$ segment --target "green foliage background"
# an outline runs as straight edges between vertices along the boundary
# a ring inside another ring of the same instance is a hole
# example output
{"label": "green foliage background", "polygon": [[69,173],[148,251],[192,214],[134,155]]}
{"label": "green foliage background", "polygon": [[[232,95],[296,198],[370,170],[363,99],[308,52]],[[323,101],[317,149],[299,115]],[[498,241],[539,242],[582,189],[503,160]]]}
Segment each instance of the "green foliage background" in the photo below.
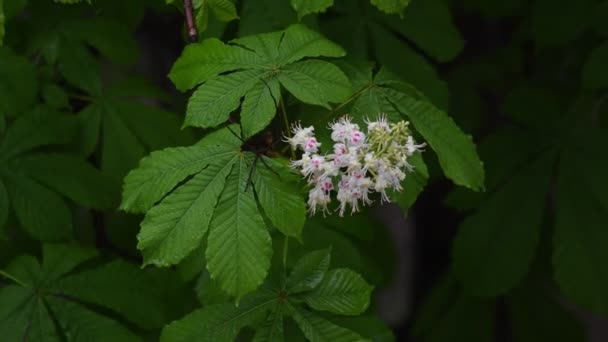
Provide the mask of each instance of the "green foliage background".
{"label": "green foliage background", "polygon": [[[585,341],[582,325],[569,308],[575,307],[608,316],[608,196],[607,121],[608,1],[598,0],[557,3],[546,0],[505,2],[422,0],[193,0],[194,17],[200,38],[183,48],[167,76],[181,96],[150,80],[155,75],[141,66],[148,57],[136,37],[145,14],[181,17],[182,1],[172,0],[0,0],[0,336],[7,341],[234,341],[392,341],[398,338],[375,314],[371,294],[388,283],[392,275],[392,246],[387,229],[367,210],[347,218],[306,215],[306,185],[286,166],[291,155],[280,139],[288,122],[300,121],[320,127],[348,112],[359,122],[383,112],[392,120],[409,120],[418,139],[429,144],[426,152],[412,160],[415,170],[404,182],[405,191],[392,196],[406,214],[423,190],[449,184],[448,196],[434,199],[463,218],[450,246],[451,264],[426,295],[407,331],[410,338],[423,341],[493,341],[506,322],[512,341]],[[263,156],[243,142],[266,133],[273,133],[275,149]],[[486,33],[496,45],[478,51],[465,48]],[[457,12],[470,24],[457,26],[452,13]],[[186,41],[185,31],[173,40]]]}

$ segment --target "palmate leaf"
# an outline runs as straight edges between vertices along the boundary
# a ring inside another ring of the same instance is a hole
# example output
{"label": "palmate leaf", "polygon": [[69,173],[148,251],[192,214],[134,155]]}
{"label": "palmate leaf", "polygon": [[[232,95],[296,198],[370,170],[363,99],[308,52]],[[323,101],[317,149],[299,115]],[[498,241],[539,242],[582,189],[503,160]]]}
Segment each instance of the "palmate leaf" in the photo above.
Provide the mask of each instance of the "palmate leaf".
{"label": "palmate leaf", "polygon": [[277,80],[298,99],[307,103],[329,107],[329,102],[339,102],[347,98],[351,91],[351,86],[347,78],[339,68],[330,63],[316,60],[298,61],[308,57],[339,57],[345,54],[344,50],[321,35],[297,23],[283,31],[246,36],[225,44],[216,39],[209,39],[186,48],[173,67],[169,76],[179,90],[185,90],[203,82],[189,100],[184,125],[207,128],[217,126],[227,120],[230,114],[240,106],[242,97],[245,97],[241,114],[241,125],[246,137],[251,136],[263,129],[274,117],[280,97],[280,90]]}
{"label": "palmate leaf", "polygon": [[[205,234],[209,231],[206,250],[207,267],[211,276],[227,294],[239,298],[258,287],[265,277],[269,267],[271,252],[271,240],[261,212],[269,218],[269,222],[287,234],[298,237],[304,223],[305,204],[302,198],[290,190],[290,182],[294,180],[286,167],[273,160],[265,159],[267,165],[259,161],[254,165],[255,156],[251,153],[239,151],[237,143],[241,142],[231,137],[228,127],[211,134],[193,147],[172,148],[157,152],[142,160],[140,168],[132,171],[125,179],[122,208],[128,211],[147,213],[138,236],[138,247],[144,255],[144,263],[165,266],[176,264],[201,245]],[[278,203],[285,204],[284,209],[280,211]],[[274,167],[276,171],[266,170],[267,166]],[[255,199],[258,194],[259,206]]]}
{"label": "palmate leaf", "polygon": [[298,18],[300,19],[306,15],[314,13],[325,12],[328,8],[332,6],[334,1],[332,0],[291,0],[291,4],[294,9],[298,14]]}
{"label": "palmate leaf", "polygon": [[[379,113],[384,113],[392,120],[408,119],[424,139],[436,153],[445,175],[459,185],[465,186],[475,190],[483,190],[484,178],[484,172],[482,163],[479,159],[475,146],[470,137],[464,134],[448,115],[425,100],[420,94],[410,87],[396,79],[385,69],[381,69],[373,79],[369,79],[367,84],[361,86],[359,97],[355,100],[352,106],[352,113],[361,120]],[[425,177],[423,166],[417,183],[422,183]],[[416,189],[421,186],[417,184]]]}
{"label": "palmate leaf", "polygon": [[86,207],[101,209],[108,208],[112,203],[112,190],[107,181],[98,170],[79,158],[61,153],[41,153],[34,150],[43,146],[57,146],[71,144],[76,135],[77,121],[72,117],[57,113],[44,107],[40,107],[15,119],[0,141],[0,159],[3,165],[0,171],[0,176],[8,193],[17,218],[24,229],[33,237],[43,240],[60,240],[70,236],[72,223],[70,211],[61,196],[65,196],[73,201]]}
{"label": "palmate leaf", "polygon": [[[101,169],[112,182],[119,184],[127,173],[136,166],[138,161],[150,151],[170,146],[184,145],[192,142],[191,135],[187,132],[180,131],[179,117],[173,113],[132,100],[131,92],[121,91],[126,86],[120,82],[103,90],[103,96],[94,98],[90,105],[80,112],[78,116],[81,122],[80,153],[87,156],[98,150],[97,146],[101,141]],[[165,129],[165,134],[158,134],[158,128]],[[138,86],[132,82],[127,81],[127,85]],[[143,91],[149,93],[149,87],[144,87]]]}
{"label": "palmate leaf", "polygon": [[0,288],[0,334],[9,340],[59,340],[66,335],[75,341],[140,341],[138,337],[117,321],[91,309],[88,304],[93,303],[112,311],[114,316],[118,313],[123,313],[128,319],[133,319],[143,328],[148,328],[151,321],[155,327],[163,323],[164,317],[155,322],[150,316],[137,316],[134,312],[139,310],[153,316],[164,311],[160,306],[159,293],[152,291],[157,286],[136,266],[124,263],[110,263],[95,269],[69,275],[77,266],[96,256],[95,251],[67,245],[43,245],[43,265],[31,256],[16,257],[2,272],[18,283]]}
{"label": "palmate leaf", "polygon": [[[256,331],[252,341],[276,341],[291,340],[293,332],[285,330],[284,324],[287,318],[293,318],[310,341],[367,341],[353,331],[335,324],[334,319],[338,320],[340,316],[319,316],[304,307],[307,306],[341,314],[350,314],[364,310],[369,305],[371,288],[362,280],[361,276],[348,269],[339,269],[328,272],[327,283],[321,282],[329,264],[330,249],[311,252],[302,258],[293,268],[284,284],[275,283],[271,280],[255,292],[245,295],[237,305],[233,302],[218,303],[213,301],[224,297],[221,295],[211,300],[202,308],[165,327],[160,341],[232,341],[238,338],[241,329],[248,325]],[[367,333],[379,334],[378,323],[373,323],[371,327],[359,327]],[[214,291],[212,282],[203,270],[202,277],[206,278],[207,285],[206,290]],[[274,274],[272,278],[279,278],[280,274]],[[355,322],[343,321],[347,324]],[[200,260],[204,257],[195,257]]]}
{"label": "palmate leaf", "polygon": [[233,154],[215,161],[164,199],[161,203],[150,210],[141,225],[142,229],[138,237],[138,247],[144,255],[144,264],[154,264],[158,266],[164,266],[176,263],[199,246],[203,237],[208,230],[211,217],[226,181],[226,177],[230,172],[237,156]]}

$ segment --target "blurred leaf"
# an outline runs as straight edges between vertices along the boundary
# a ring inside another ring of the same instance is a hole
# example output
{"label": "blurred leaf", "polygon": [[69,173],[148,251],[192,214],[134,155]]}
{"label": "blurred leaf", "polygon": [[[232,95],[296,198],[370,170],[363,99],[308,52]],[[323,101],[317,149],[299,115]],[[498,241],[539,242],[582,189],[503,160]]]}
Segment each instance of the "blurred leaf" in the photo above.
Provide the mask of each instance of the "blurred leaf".
{"label": "blurred leaf", "polygon": [[535,4],[532,14],[532,28],[534,37],[539,44],[546,45],[555,45],[564,44],[574,39],[588,28],[591,23],[589,19],[592,15],[594,0],[566,1],[557,2],[550,0],[539,0]]}
{"label": "blurred leaf", "polygon": [[370,0],[372,4],[382,11],[389,14],[396,13],[403,15],[403,11],[409,4],[411,0]]}
{"label": "blurred leaf", "polygon": [[161,286],[155,283],[154,279],[131,264],[118,260],[92,270],[84,271],[74,275],[68,275],[51,286],[53,290],[60,291],[66,295],[75,297],[83,301],[92,303],[109,308],[120,314],[130,321],[145,329],[155,329],[164,326],[168,318],[164,315],[166,311],[162,300]]}
{"label": "blurred leaf", "polygon": [[298,20],[308,14],[315,13],[324,12],[333,5],[333,0],[291,0],[291,4],[294,9],[298,14]]}
{"label": "blurred leaf", "polygon": [[608,36],[608,23],[605,19],[608,15],[608,1],[602,1],[597,4],[593,12],[594,14],[594,27],[597,32],[605,36]]}
{"label": "blurred leaf", "polygon": [[493,308],[490,302],[474,299],[466,296],[459,288],[456,280],[449,272],[435,287],[425,301],[417,317],[413,331],[413,335],[426,342],[449,342],[472,341],[492,341]]}
{"label": "blurred leaf", "polygon": [[34,67],[23,57],[14,55],[12,51],[5,47],[0,47],[0,74],[2,77],[0,80],[0,114],[10,118],[18,115],[23,111],[33,105],[36,100],[37,90],[37,81]]}
{"label": "blurred leaf", "polygon": [[[477,296],[489,297],[504,293],[516,285],[526,273],[535,253],[539,237],[541,221],[543,216],[545,198],[549,187],[550,176],[555,158],[554,153],[549,153],[516,172],[507,182],[481,204],[477,212],[463,222],[455,239],[453,248],[454,270],[465,291]],[[521,197],[521,193],[526,193],[525,197]]]}
{"label": "blurred leaf", "polygon": [[[16,284],[0,288],[0,333],[10,340],[59,340],[65,336],[73,336],[73,341],[106,341],[110,339],[114,341],[139,341],[140,339],[106,314],[114,315],[116,297],[108,297],[113,302],[109,303],[93,295],[93,299],[101,307],[111,310],[110,312],[96,312],[84,305],[91,298],[81,297],[58,285],[65,279],[54,280],[95,255],[81,249],[63,245],[45,245],[43,249],[43,269],[35,258],[27,256],[18,257],[11,262],[3,272],[15,280]],[[79,289],[85,292],[91,287],[100,285],[90,281],[109,281],[104,273],[102,268],[94,269],[72,276],[81,279]],[[131,279],[141,272],[134,266],[116,285],[129,289]],[[122,307],[136,307],[130,295],[121,299]],[[157,300],[152,297],[142,297],[138,297],[148,305]],[[157,307],[151,311],[159,311]],[[72,296],[66,296],[67,291]]]}
{"label": "blurred leaf", "polygon": [[[432,57],[440,62],[446,62],[455,58],[464,47],[464,40],[454,23],[451,16],[450,9],[444,1],[438,0],[414,0],[407,8],[402,20],[397,20],[394,16],[387,19],[388,26],[405,36],[420,48],[426,52]],[[404,2],[406,0],[391,0]]]}
{"label": "blurred leaf", "polygon": [[591,90],[601,90],[608,87],[608,68],[606,65],[606,60],[608,60],[608,42],[605,42],[591,51],[590,55],[583,68],[582,81],[585,87]]}
{"label": "blurred leaf", "polygon": [[373,314],[368,313],[354,317],[332,317],[331,321],[339,325],[352,330],[358,333],[363,337],[375,342],[395,342],[395,337],[390,327],[384,322]]}
{"label": "blurred leaf", "polygon": [[54,108],[59,109],[70,109],[70,105],[68,95],[64,89],[54,84],[45,84],[42,89],[42,95],[44,99],[45,103]]}
{"label": "blurred leaf", "polygon": [[608,219],[608,211],[606,207],[605,194],[601,193],[601,197],[597,197],[593,188],[598,184],[603,184],[603,180],[581,176],[577,165],[584,165],[588,168],[595,168],[596,175],[605,174],[608,167],[604,158],[593,148],[586,153],[575,149],[569,149],[564,152],[560,162],[557,193],[556,225],[553,243],[553,262],[556,281],[565,295],[571,300],[589,310],[602,314],[608,314],[608,298],[605,294],[605,289],[608,285],[608,273],[604,266],[608,260],[608,251],[601,242],[608,240],[608,232],[605,228],[605,223]]}
{"label": "blurred leaf", "polygon": [[9,212],[10,208],[9,196],[7,192],[6,188],[2,180],[0,178],[0,230],[3,228],[8,219]]}
{"label": "blurred leaf", "polygon": [[551,294],[547,288],[549,284],[535,283],[528,282],[522,286],[515,289],[508,297],[509,318],[515,340],[523,342],[550,341],[560,342],[581,341],[586,341],[586,334],[581,323],[574,313],[563,307],[556,294]]}

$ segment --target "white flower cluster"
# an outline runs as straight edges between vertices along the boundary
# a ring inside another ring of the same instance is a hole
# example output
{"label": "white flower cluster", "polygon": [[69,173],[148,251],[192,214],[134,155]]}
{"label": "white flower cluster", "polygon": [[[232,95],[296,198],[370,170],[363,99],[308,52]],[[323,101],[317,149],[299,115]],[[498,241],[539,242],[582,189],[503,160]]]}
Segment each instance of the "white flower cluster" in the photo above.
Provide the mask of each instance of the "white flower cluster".
{"label": "white flower cluster", "polygon": [[318,152],[321,145],[314,136],[314,126],[303,128],[298,124],[292,128],[293,136],[287,139],[293,149],[303,150],[301,159],[291,162],[292,167],[297,169],[306,177],[311,188],[308,200],[309,211],[314,215],[319,207],[324,214],[329,212],[328,206],[331,201],[331,192],[337,189],[337,199],[340,204],[338,210],[342,217],[349,205],[352,213],[358,211],[360,203],[367,206],[372,202],[369,197],[372,192],[381,194],[381,202],[390,202],[387,191],[391,189],[402,191],[401,183],[405,179],[407,171],[412,171],[413,167],[406,159],[426,145],[416,144],[408,128],[408,122],[402,121],[390,125],[385,116],[380,116],[377,121],[367,121],[367,131],[363,132],[348,116],[344,116],[330,125],[334,153],[323,155]]}

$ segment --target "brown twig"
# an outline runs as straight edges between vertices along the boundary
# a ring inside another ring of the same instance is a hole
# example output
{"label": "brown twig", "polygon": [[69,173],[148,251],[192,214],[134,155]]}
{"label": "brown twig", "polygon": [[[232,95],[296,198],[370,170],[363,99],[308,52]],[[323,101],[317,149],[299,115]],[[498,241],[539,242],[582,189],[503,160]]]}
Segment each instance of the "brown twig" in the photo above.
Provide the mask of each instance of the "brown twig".
{"label": "brown twig", "polygon": [[194,19],[193,11],[193,7],[192,0],[184,0],[184,9],[186,20],[187,27],[188,31],[188,35],[191,42],[196,42],[198,39],[198,35]]}

